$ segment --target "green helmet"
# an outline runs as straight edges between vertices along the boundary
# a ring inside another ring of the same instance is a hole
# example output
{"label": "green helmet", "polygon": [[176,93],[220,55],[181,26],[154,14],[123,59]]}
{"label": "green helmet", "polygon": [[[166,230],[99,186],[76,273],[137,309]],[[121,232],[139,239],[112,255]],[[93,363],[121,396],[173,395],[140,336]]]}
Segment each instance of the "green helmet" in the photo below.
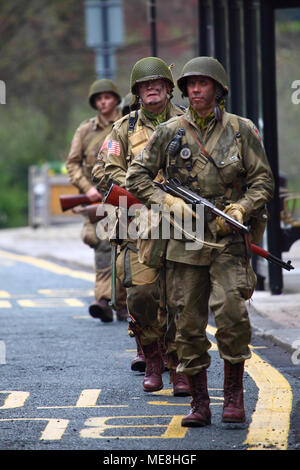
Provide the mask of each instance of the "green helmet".
{"label": "green helmet", "polygon": [[212,57],[207,57],[203,56],[192,59],[185,64],[183,68],[180,76],[177,82],[178,87],[183,92],[183,96],[187,96],[187,90],[186,85],[187,77],[192,76],[207,76],[212,79],[221,87],[222,95],[223,96],[227,95],[228,93],[227,75],[225,70],[221,64],[218,60]]}
{"label": "green helmet", "polygon": [[170,84],[172,89],[175,87],[171,71],[167,65],[162,59],[155,57],[147,57],[140,60],[133,66],[130,79],[130,87],[133,94],[136,95],[137,93],[137,89],[136,84],[140,82],[151,80],[162,79],[166,79]]}
{"label": "green helmet", "polygon": [[92,83],[92,84],[89,91],[88,99],[91,106],[96,109],[95,105],[94,104],[94,96],[100,93],[109,92],[114,93],[118,99],[118,105],[121,101],[121,96],[118,89],[114,83],[111,80],[107,79],[99,79]]}

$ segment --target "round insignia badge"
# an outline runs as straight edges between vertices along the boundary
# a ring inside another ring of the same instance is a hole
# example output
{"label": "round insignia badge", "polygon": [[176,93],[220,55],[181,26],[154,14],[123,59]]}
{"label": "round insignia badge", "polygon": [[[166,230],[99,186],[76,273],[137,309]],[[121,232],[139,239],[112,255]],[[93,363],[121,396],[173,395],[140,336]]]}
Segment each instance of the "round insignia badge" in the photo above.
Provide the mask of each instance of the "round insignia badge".
{"label": "round insignia badge", "polygon": [[190,158],[191,154],[191,150],[187,147],[185,147],[181,149],[180,154],[181,158],[185,160],[189,158]]}

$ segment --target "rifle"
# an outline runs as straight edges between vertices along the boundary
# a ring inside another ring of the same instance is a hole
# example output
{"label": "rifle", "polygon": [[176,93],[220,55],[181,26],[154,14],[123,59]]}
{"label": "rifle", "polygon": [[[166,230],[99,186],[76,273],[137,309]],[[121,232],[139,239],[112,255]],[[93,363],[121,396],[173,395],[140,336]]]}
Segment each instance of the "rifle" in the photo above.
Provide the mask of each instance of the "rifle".
{"label": "rifle", "polygon": [[[61,195],[59,196],[61,208],[63,212],[67,210],[71,209],[79,205],[91,204],[93,201],[84,194],[76,194],[74,195]],[[101,201],[100,197],[99,200],[94,202],[99,202]]]}
{"label": "rifle", "polygon": [[[246,247],[249,253],[255,254],[266,259],[269,262],[277,265],[289,271],[294,269],[290,260],[286,263],[279,258],[258,246],[249,242],[249,229],[245,226],[226,214],[215,206],[209,201],[182,185],[180,181],[174,178],[165,181],[165,183],[153,182],[164,191],[174,196],[183,199],[186,203],[194,205],[199,204],[203,204],[213,215],[223,217],[232,228],[234,230],[241,232],[245,239]],[[103,201],[103,202],[117,206],[119,206],[119,196],[127,196],[127,208],[134,204],[141,204],[141,202],[131,193],[125,189],[118,186],[119,185],[112,184]],[[123,208],[125,199],[122,197],[122,202]]]}
{"label": "rifle", "polygon": [[91,223],[95,223],[101,220],[108,215],[105,211],[103,215],[97,215],[97,210],[101,203],[96,203],[90,205],[78,208],[74,208],[73,212],[88,217]]}

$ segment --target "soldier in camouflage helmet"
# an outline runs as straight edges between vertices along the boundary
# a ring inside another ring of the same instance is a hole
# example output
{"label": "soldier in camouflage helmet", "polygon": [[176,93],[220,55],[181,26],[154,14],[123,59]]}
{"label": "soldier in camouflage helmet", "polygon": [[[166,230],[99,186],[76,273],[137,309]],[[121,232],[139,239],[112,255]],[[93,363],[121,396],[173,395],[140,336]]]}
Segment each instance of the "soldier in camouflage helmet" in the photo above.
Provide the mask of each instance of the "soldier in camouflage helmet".
{"label": "soldier in camouflage helmet", "polygon": [[[67,160],[66,165],[71,183],[78,188],[81,193],[85,193],[93,202],[100,199],[101,195],[91,181],[91,172],[99,150],[105,138],[111,130],[113,122],[121,117],[118,106],[121,101],[121,96],[116,86],[111,80],[100,79],[92,83],[88,95],[88,100],[91,107],[97,110],[97,115],[81,123],[75,133]],[[95,225],[86,218],[81,235],[83,242],[94,249],[96,278],[95,283],[95,295],[96,301],[89,306],[89,313],[95,318],[99,318],[105,322],[113,322],[113,312],[108,304],[110,299],[111,291],[111,265],[110,258],[111,248],[108,240],[99,240],[96,234]],[[117,318],[122,321],[127,319],[126,298],[126,290],[118,283],[118,305]]]}
{"label": "soldier in camouflage helmet", "polygon": [[[135,100],[134,106],[139,106],[139,110],[132,111],[114,124],[112,131],[102,149],[93,171],[93,176],[98,188],[106,191],[112,182],[124,187],[126,172],[132,161],[145,146],[159,123],[163,122],[172,117],[182,115],[184,111],[170,103],[174,82],[170,69],[162,59],[154,57],[147,57],[138,61],[132,69],[130,80],[130,88]],[[124,240],[121,246],[121,251],[117,261],[117,272],[127,289],[127,302],[129,313],[134,319],[130,326],[134,332],[137,345],[138,354],[131,366],[134,371],[146,360],[146,369],[143,384],[144,391],[153,391],[161,389],[163,385],[161,373],[162,349],[165,337],[168,343],[168,365],[173,383],[173,395],[189,395],[189,388],[185,377],[181,374],[176,374],[176,367],[178,363],[175,342],[174,323],[165,334],[167,320],[164,309],[160,309],[160,273],[159,269],[142,264],[139,260],[139,256],[136,240]]]}
{"label": "soldier in camouflage helmet", "polygon": [[[157,127],[150,143],[132,163],[127,172],[126,188],[148,206],[152,204],[166,204],[182,216],[186,205],[182,199],[173,197],[154,185],[151,177],[162,169],[167,177],[175,177],[192,190],[211,201],[227,214],[242,223],[250,224],[252,240],[256,235],[256,226],[265,210],[264,205],[272,199],[274,185],[272,173],[258,132],[254,124],[248,119],[225,112],[224,97],[228,94],[227,78],[223,67],[215,58],[199,57],[188,62],[184,67],[177,83],[184,96],[188,96],[190,105],[184,116],[175,117]],[[211,423],[206,369],[210,366],[209,349],[211,345],[206,335],[209,308],[214,315],[217,330],[216,337],[220,356],[224,361],[224,402],[222,422],[245,422],[243,394],[243,379],[244,363],[250,356],[249,344],[251,335],[251,328],[245,301],[250,298],[255,287],[256,277],[251,267],[242,235],[231,230],[220,216],[216,219],[206,213],[204,223],[204,241],[223,245],[218,247],[204,245],[201,249],[187,250],[185,240],[169,240],[166,257],[173,266],[173,280],[179,279],[184,293],[184,304],[176,322],[176,342],[179,361],[177,371],[185,373],[188,377],[193,399],[191,412],[182,420],[182,426],[204,426]],[[180,129],[181,144],[174,152],[170,144],[179,134]],[[173,286],[167,286],[167,295]]]}

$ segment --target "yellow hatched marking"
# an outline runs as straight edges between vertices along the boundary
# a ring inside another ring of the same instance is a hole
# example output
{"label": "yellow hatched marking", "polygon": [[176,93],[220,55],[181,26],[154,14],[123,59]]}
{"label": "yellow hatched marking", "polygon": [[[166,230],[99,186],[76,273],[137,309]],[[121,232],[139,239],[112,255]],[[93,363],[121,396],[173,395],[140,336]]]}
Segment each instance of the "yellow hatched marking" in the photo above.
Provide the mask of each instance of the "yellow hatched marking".
{"label": "yellow hatched marking", "polygon": [[93,318],[89,315],[75,315],[77,316],[72,316],[73,319],[89,319],[89,320]]}
{"label": "yellow hatched marking", "polygon": [[99,396],[101,392],[101,389],[86,389],[84,390],[83,390],[78,399],[76,405],[76,407],[86,407],[95,406],[97,402]]}
{"label": "yellow hatched marking", "polygon": [[59,406],[55,406],[37,407],[39,409],[64,409],[85,408],[124,408],[129,406],[127,405],[96,405],[97,401],[101,392],[101,389],[84,389],[81,393],[77,401],[76,405]]}
{"label": "yellow hatched marking", "polygon": [[0,290],[0,298],[9,298],[11,297],[10,293],[4,290]]}
{"label": "yellow hatched marking", "polygon": [[69,423],[69,419],[64,419],[32,418],[7,418],[3,419],[0,419],[0,422],[15,421],[48,421],[47,425],[41,435],[40,440],[57,440],[61,439]]}
{"label": "yellow hatched marking", "polygon": [[5,391],[0,391],[0,394],[8,394],[2,406],[0,406],[0,409],[7,409],[16,408],[24,406],[25,400],[29,397],[30,393],[29,392],[17,391],[9,391],[3,390]]}
{"label": "yellow hatched marking", "polygon": [[17,303],[22,307],[35,307],[37,306],[35,301],[28,299],[20,299],[22,300],[18,300]]}
{"label": "yellow hatched marking", "polygon": [[85,305],[80,300],[76,299],[72,299],[48,298],[37,298],[35,299],[23,299],[17,300],[17,302],[21,307],[28,308],[54,308],[70,306],[75,307],[82,307]]}
{"label": "yellow hatched marking", "polygon": [[94,295],[92,290],[86,289],[39,289],[38,292],[39,293],[45,296],[50,297],[70,297],[75,295],[76,296],[92,296]]}
{"label": "yellow hatched marking", "polygon": [[0,300],[0,308],[11,308],[12,306],[10,302],[6,300]]}
{"label": "yellow hatched marking", "polygon": [[[172,396],[173,394],[173,389],[171,388],[167,388],[169,389],[163,389],[159,391],[152,392],[152,395],[165,396]],[[209,391],[216,390],[224,391],[223,390],[223,388],[208,388]]]}
{"label": "yellow hatched marking", "polygon": [[[168,406],[189,406],[190,408],[190,402],[188,403],[172,403],[165,401],[152,401],[147,403],[151,405]],[[222,405],[222,403],[210,403],[210,406],[218,405]],[[209,397],[212,399],[223,400],[223,398],[217,397]]]}
{"label": "yellow hatched marking", "polygon": [[70,299],[64,299],[64,302],[68,305],[74,307],[83,307],[84,305],[84,303],[77,299],[73,298],[68,298]]}
{"label": "yellow hatched marking", "polygon": [[[188,428],[182,427],[181,425],[181,421],[184,415],[159,415],[157,416],[131,416],[109,417],[104,417],[90,418],[84,423],[87,428],[80,430],[80,436],[84,438],[103,439],[132,439],[136,438],[140,439],[175,438],[184,438]],[[167,428],[163,434],[154,436],[150,435],[127,436],[103,435],[108,429],[126,429],[129,428],[143,429],[150,428]],[[107,421],[113,419],[127,419],[135,419],[145,418],[149,419],[154,418],[171,418],[169,424],[153,424],[119,425],[106,424]]]}

